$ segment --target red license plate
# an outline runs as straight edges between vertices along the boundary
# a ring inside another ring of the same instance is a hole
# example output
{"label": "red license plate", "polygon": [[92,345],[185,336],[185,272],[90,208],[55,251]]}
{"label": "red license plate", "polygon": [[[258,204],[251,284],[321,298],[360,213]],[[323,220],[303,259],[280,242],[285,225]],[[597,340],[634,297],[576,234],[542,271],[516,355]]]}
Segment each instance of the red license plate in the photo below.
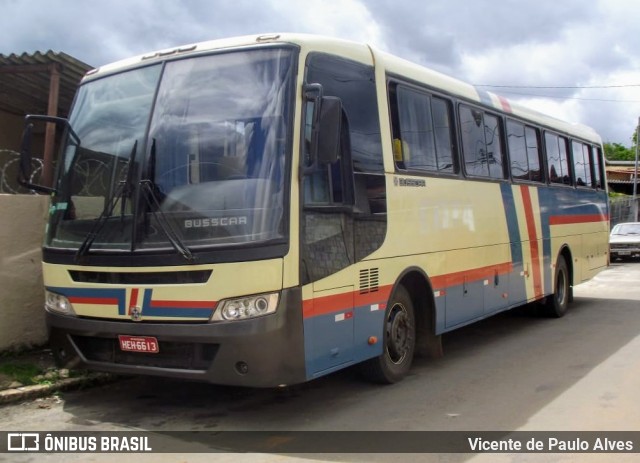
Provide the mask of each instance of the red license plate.
{"label": "red license plate", "polygon": [[159,353],[159,345],[157,340],[155,337],[139,336],[133,336],[119,335],[118,337],[121,350],[123,351],[149,353]]}

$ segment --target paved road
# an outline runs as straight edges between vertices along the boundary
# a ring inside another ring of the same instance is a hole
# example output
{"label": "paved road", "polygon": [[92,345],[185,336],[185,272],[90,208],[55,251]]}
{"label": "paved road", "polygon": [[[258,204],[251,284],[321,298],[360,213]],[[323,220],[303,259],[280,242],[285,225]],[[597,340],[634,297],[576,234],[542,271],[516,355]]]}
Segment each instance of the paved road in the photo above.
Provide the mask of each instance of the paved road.
{"label": "paved road", "polygon": [[[575,288],[575,300],[566,316],[557,320],[540,318],[525,310],[512,311],[445,335],[444,340],[445,357],[437,360],[418,359],[409,377],[397,385],[382,387],[362,382],[351,369],[301,386],[285,390],[251,390],[145,377],[128,379],[109,385],[40,401],[8,406],[0,409],[0,430],[124,430],[137,429],[159,431],[282,430],[463,430],[561,431],[640,430],[640,262],[617,263],[593,280]],[[635,461],[635,455],[459,455],[403,455],[393,461],[596,461]],[[136,462],[177,461],[292,461],[291,457],[280,455],[259,456],[236,454],[161,456],[156,454],[136,456]],[[304,456],[304,461],[390,461],[389,455],[327,455]],[[65,461],[126,461],[113,455],[69,456]],[[45,455],[18,457],[11,454],[11,461],[58,461]]]}

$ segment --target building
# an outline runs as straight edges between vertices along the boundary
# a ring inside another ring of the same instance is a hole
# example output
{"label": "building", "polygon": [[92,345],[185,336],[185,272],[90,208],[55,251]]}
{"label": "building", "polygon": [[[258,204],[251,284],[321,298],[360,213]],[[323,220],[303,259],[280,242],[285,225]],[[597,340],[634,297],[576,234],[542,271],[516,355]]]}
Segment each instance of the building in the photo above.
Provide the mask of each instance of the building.
{"label": "building", "polygon": [[606,166],[607,179],[610,191],[631,195],[633,194],[633,187],[635,176],[635,161],[607,161]]}
{"label": "building", "polygon": [[[79,82],[91,66],[62,52],[47,51],[45,54],[41,52],[5,55],[0,54],[0,169],[2,169],[4,185],[5,171],[4,167],[19,150],[25,114],[44,114],[52,116],[67,117]],[[34,153],[41,153],[44,161],[41,183],[51,183],[53,165],[56,147],[55,128],[49,123],[50,127],[40,133],[34,134],[35,146],[33,146]]]}

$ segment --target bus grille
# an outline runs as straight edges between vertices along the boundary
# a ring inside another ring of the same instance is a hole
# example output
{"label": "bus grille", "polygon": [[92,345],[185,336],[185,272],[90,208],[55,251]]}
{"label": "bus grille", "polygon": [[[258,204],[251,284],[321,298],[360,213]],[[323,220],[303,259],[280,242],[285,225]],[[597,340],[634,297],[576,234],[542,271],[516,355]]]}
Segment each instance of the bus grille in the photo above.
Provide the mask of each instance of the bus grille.
{"label": "bus grille", "polygon": [[202,371],[207,370],[214,358],[218,348],[218,344],[192,343],[159,341],[160,350],[157,354],[133,352],[126,352],[121,350],[117,339],[109,338],[81,336],[73,335],[72,340],[85,358],[90,361],[127,365]]}
{"label": "bus grille", "polygon": [[365,294],[375,292],[377,292],[379,288],[379,268],[372,268],[370,269],[365,269],[360,271],[360,294]]}

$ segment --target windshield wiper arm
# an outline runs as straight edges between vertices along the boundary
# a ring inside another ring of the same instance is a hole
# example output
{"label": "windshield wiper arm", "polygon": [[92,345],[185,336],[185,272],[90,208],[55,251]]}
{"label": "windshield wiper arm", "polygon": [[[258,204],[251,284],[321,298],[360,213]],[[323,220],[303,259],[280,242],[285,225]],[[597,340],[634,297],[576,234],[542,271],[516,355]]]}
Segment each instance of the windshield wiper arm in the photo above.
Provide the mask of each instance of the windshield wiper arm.
{"label": "windshield wiper arm", "polygon": [[137,151],[137,140],[136,140],[132,149],[131,153],[129,157],[127,170],[123,192],[121,204],[121,221],[124,216],[126,205],[126,200],[127,196],[132,195],[133,191],[133,166],[135,158]]}
{"label": "windshield wiper arm", "polygon": [[127,175],[125,180],[120,181],[117,186],[113,191],[106,204],[90,231],[85,238],[75,255],[75,260],[77,263],[87,254],[96,238],[106,222],[113,212],[118,201],[122,199],[121,215],[124,215],[124,194],[130,194],[131,190],[132,174],[132,164],[136,154],[137,148],[137,140],[136,140],[129,155]]}
{"label": "windshield wiper arm", "polygon": [[153,184],[151,180],[141,180],[140,185],[146,193],[145,196],[149,210],[153,215],[164,233],[176,251],[186,260],[190,262],[194,261],[195,257],[193,254],[182,241],[179,236],[175,231],[171,224],[162,211],[161,207],[153,188]]}
{"label": "windshield wiper arm", "polygon": [[121,181],[117,186],[107,204],[99,216],[76,253],[75,260],[78,264],[83,256],[84,257],[88,252],[93,243],[109,217],[111,216],[114,209],[125,188],[125,182]]}

